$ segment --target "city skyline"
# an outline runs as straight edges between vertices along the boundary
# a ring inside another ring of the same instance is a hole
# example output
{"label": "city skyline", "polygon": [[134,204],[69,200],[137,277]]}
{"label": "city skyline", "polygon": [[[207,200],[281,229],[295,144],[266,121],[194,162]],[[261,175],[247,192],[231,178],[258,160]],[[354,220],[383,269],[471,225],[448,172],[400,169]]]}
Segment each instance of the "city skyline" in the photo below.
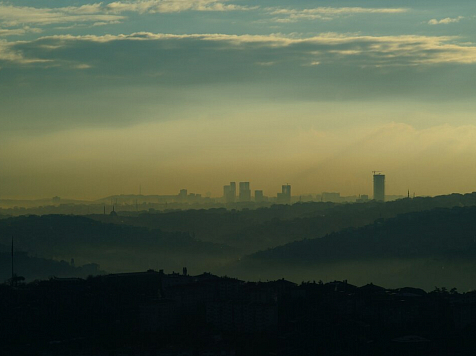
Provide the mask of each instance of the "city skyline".
{"label": "city skyline", "polygon": [[136,192],[141,183],[148,194],[174,194],[183,187],[217,196],[229,178],[252,181],[260,190],[280,192],[282,183],[293,182],[293,195],[317,191],[339,191],[343,194],[372,194],[372,184],[368,184],[368,172],[378,169],[388,173],[387,194],[405,194],[408,188],[420,195],[473,192],[476,167],[475,87],[472,83],[476,62],[476,31],[475,4],[465,0],[378,1],[312,0],[111,0],[99,1],[10,0],[0,2],[0,198],[37,198],[56,195],[81,199],[94,199],[123,192]]}
{"label": "city skyline", "polygon": [[[231,204],[238,203],[265,203],[270,202],[280,204],[290,204],[300,201],[346,202],[366,202],[372,200],[384,202],[388,196],[392,200],[406,197],[402,194],[394,195],[389,195],[385,193],[385,175],[380,171],[373,171],[373,194],[369,199],[369,194],[365,194],[361,193],[348,195],[341,195],[340,191],[323,191],[319,193],[311,192],[296,195],[292,195],[291,190],[292,185],[288,183],[281,185],[281,192],[268,192],[266,195],[264,189],[251,189],[251,181],[238,182],[239,189],[237,190],[237,182],[232,181],[228,184],[223,186],[223,191],[222,195],[214,196],[209,192],[203,193],[189,191],[188,188],[181,188],[177,194],[142,194],[142,184],[139,185],[139,194],[129,193],[131,194],[117,194],[107,197],[102,197],[89,202],[96,202],[102,200],[115,199],[116,201],[111,200],[111,206],[118,205],[117,198],[132,197],[135,199],[131,204],[136,204],[145,202],[152,203],[149,198],[154,197],[159,198],[158,203],[160,203],[160,199],[167,198],[163,202],[185,203],[185,204],[202,202]],[[62,198],[56,195],[51,200],[52,203],[58,205],[62,203]],[[407,197],[410,198],[410,188],[407,191]],[[47,200],[50,198],[42,198],[41,200]],[[417,196],[414,191],[413,197]],[[70,198],[66,197],[67,202]],[[122,200],[121,204],[126,203]],[[2,199],[0,199],[1,206]]]}
{"label": "city skyline", "polygon": [[[410,187],[403,192],[396,192],[396,194],[387,194],[387,186],[385,182],[386,177],[382,171],[372,171],[372,185],[369,189],[341,194],[341,189],[321,190],[317,188],[310,191],[303,191],[298,188],[298,193],[291,195],[291,183],[282,184],[280,190],[272,191],[261,186],[252,188],[250,181],[233,181],[228,184],[222,186],[221,194],[212,194],[210,190],[198,189],[193,190],[186,187],[181,187],[178,191],[169,193],[165,192],[157,191],[156,187],[152,188],[155,192],[142,192],[143,185],[139,184],[137,192],[117,192],[108,196],[124,196],[149,197],[153,196],[170,197],[175,197],[185,202],[189,197],[198,198],[203,198],[222,199],[225,203],[265,201],[270,198],[275,200],[279,203],[291,203],[291,197],[310,197],[317,198],[321,197],[325,201],[333,201],[338,194],[339,198],[349,198],[356,197],[359,201],[363,196],[365,202],[368,198],[379,201],[385,201],[385,196],[394,197],[405,197],[410,194]],[[91,199],[54,195],[52,199],[53,202],[59,203],[61,199],[68,199],[88,201],[94,201],[108,198],[105,194]],[[0,200],[37,200],[51,199],[45,196],[32,198],[28,197],[24,198],[0,197]],[[412,195],[415,196],[416,192],[412,190]],[[258,194],[258,200],[254,199]],[[417,195],[420,196],[430,196],[428,195]],[[372,194],[368,193],[372,190]]]}
{"label": "city skyline", "polygon": [[259,356],[266,355],[472,355],[476,347],[476,139],[476,0],[0,0],[0,265],[0,310],[4,340],[1,354],[178,356],[183,355]]}

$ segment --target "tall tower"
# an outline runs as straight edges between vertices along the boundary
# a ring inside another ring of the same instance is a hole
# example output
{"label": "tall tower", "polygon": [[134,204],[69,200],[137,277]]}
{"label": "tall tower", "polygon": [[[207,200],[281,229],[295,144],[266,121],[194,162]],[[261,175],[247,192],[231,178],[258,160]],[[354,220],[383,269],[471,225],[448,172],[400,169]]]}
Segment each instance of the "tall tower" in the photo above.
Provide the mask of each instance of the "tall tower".
{"label": "tall tower", "polygon": [[248,182],[240,182],[239,185],[239,198],[240,202],[248,202],[251,200],[251,196],[250,183]]}
{"label": "tall tower", "polygon": [[290,204],[291,202],[291,185],[287,184],[286,185],[282,185],[282,192],[277,194],[277,202],[280,204]]}
{"label": "tall tower", "polygon": [[224,199],[226,203],[234,203],[236,198],[236,183],[234,182],[230,182],[230,185],[225,185],[224,188]]}
{"label": "tall tower", "polygon": [[230,197],[233,202],[235,201],[236,197],[236,182],[230,182]]}
{"label": "tall tower", "polygon": [[373,198],[374,200],[384,202],[385,200],[385,175],[382,174],[374,170],[373,175]]}
{"label": "tall tower", "polygon": [[178,196],[179,200],[179,201],[183,202],[187,201],[188,195],[188,190],[186,189],[181,189]]}

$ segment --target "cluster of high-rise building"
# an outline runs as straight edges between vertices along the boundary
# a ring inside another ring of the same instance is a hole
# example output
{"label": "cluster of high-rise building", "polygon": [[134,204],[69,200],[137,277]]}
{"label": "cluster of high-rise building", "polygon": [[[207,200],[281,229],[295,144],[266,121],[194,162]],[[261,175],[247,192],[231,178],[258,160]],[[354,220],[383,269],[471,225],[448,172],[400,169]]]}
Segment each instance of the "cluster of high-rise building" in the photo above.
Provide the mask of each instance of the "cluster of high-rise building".
{"label": "cluster of high-rise building", "polygon": [[[291,184],[283,184],[281,191],[274,197],[269,197],[264,195],[263,190],[254,190],[254,195],[250,187],[250,182],[245,181],[243,182],[231,182],[227,185],[223,185],[223,196],[221,201],[227,204],[253,202],[257,203],[268,202],[275,202],[279,204],[289,204],[293,201],[314,201],[333,202],[365,202],[370,200],[369,195],[363,195],[347,197],[343,197],[337,192],[325,192],[316,196],[301,196],[297,197],[293,200],[291,192]],[[373,171],[373,200],[383,202],[386,200],[385,191],[385,175],[377,171]],[[200,201],[203,197],[199,194],[190,194],[186,189],[182,189],[178,195],[178,202],[185,202],[192,203],[196,201]]]}
{"label": "cluster of high-rise building", "polygon": [[[250,202],[254,198],[254,202],[262,202],[267,201],[268,197],[264,196],[263,190],[254,190],[254,197],[252,197],[252,193],[250,187],[250,182],[239,182],[239,186],[238,195],[237,194],[236,186],[236,182],[230,182],[230,184],[223,187],[223,198],[225,203],[246,202]],[[282,192],[277,194],[277,203],[287,204],[291,203],[291,186],[288,184],[282,186]]]}
{"label": "cluster of high-rise building", "polygon": [[[223,187],[223,198],[226,203],[244,202],[248,202],[252,201],[250,182],[239,182],[238,197],[237,195],[236,182],[230,182],[230,184]],[[385,202],[385,175],[380,172],[374,171],[373,174],[373,200]],[[283,185],[281,193],[277,193],[276,202],[282,204],[287,204],[291,203],[291,185],[287,184]],[[341,198],[339,193],[322,193],[322,201],[333,201],[338,202]],[[267,197],[265,197],[262,190],[254,190],[254,202],[262,202],[267,200]],[[368,195],[361,195],[358,200],[360,202],[364,202],[369,200]]]}
{"label": "cluster of high-rise building", "polygon": [[[250,184],[249,182],[239,182],[238,196],[237,197],[236,182],[230,182],[230,184],[223,187],[223,198],[226,203],[243,202],[250,202],[252,197],[251,195]],[[258,193],[259,196],[262,196],[262,190],[261,193]],[[256,190],[255,195],[256,197]]]}
{"label": "cluster of high-rise building", "polygon": [[0,209],[14,209],[15,213],[9,210],[8,214],[25,214],[25,207],[31,208],[28,213],[35,214],[56,214],[65,212],[78,214],[101,213],[106,213],[104,206],[108,205],[108,213],[118,208],[122,211],[137,211],[147,209],[180,209],[186,206],[194,206],[204,208],[212,208],[221,207],[225,204],[227,208],[246,208],[270,206],[274,204],[288,204],[300,202],[359,203],[364,203],[371,200],[383,202],[406,198],[410,198],[410,190],[407,195],[386,195],[385,182],[386,176],[380,172],[373,171],[373,197],[365,194],[361,195],[343,196],[338,192],[324,192],[317,194],[303,194],[292,196],[291,184],[283,184],[280,192],[273,196],[266,196],[262,189],[251,191],[250,182],[231,182],[223,187],[223,196],[212,197],[212,193],[208,192],[204,195],[190,192],[186,189],[181,189],[178,193],[170,195],[143,195],[140,190],[139,195],[133,194],[123,194],[111,196],[98,200],[91,206],[78,201],[62,199],[56,196],[48,200],[42,200],[22,201],[21,203],[26,205],[20,205],[16,200],[6,200],[0,201]]}
{"label": "cluster of high-rise building", "polygon": [[202,196],[201,194],[192,193],[188,193],[188,190],[186,189],[181,189],[178,196],[179,200],[179,202],[192,202],[195,200],[199,200],[203,197]]}

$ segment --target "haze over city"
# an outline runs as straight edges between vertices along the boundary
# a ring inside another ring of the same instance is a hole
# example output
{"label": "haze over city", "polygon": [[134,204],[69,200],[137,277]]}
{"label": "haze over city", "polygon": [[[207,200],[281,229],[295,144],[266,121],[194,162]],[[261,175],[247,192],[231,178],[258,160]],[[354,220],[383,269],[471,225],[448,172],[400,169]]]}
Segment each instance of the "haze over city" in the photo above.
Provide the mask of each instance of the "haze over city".
{"label": "haze over city", "polygon": [[0,351],[1,355],[86,356],[317,356],[356,355],[375,356],[474,356],[476,341],[476,0],[0,0]]}
{"label": "haze over city", "polygon": [[56,196],[92,200],[115,194],[137,194],[142,184],[142,194],[175,194],[184,187],[203,194],[222,195],[222,186],[231,180],[247,182],[273,196],[286,181],[293,184],[293,195],[339,190],[344,195],[372,194],[370,171],[381,170],[387,174],[387,194],[405,195],[408,189],[424,196],[474,191],[476,144],[474,72],[476,59],[474,3],[469,1],[323,1],[215,0],[85,1],[19,0],[0,2],[0,198],[40,198]]}

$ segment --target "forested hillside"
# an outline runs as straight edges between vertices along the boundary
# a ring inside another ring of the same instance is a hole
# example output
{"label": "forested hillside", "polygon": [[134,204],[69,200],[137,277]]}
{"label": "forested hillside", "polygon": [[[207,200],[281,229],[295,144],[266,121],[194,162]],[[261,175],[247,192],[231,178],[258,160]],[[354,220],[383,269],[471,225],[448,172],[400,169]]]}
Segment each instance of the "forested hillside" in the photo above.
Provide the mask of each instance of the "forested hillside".
{"label": "forested hillside", "polygon": [[187,265],[206,270],[214,266],[219,265],[235,257],[233,249],[222,245],[198,241],[187,233],[179,232],[175,233],[165,232],[157,229],[151,230],[145,228],[123,225],[102,223],[85,217],[58,215],[48,215],[46,216],[30,216],[6,219],[0,221],[0,244],[9,245],[13,235],[16,249],[27,252],[32,255],[50,259],[70,261],[73,257],[78,265],[96,263],[109,272],[165,268],[178,270]]}
{"label": "forested hillside", "polygon": [[[463,195],[455,194],[441,197],[406,199],[385,203],[372,202],[359,204],[301,203],[290,205],[276,205],[269,208],[235,210],[217,209],[160,212],[156,211],[83,216],[65,215],[23,216],[0,220],[0,243],[8,246],[13,235],[15,242],[15,249],[39,258],[69,261],[74,258],[77,266],[95,263],[108,272],[134,271],[151,269],[177,271],[186,266],[192,271],[209,271],[253,280],[285,277],[293,281],[311,280],[352,279],[355,284],[374,282],[387,286],[404,285],[408,280],[429,288],[454,280],[457,286],[459,276],[471,275],[476,269],[473,262],[476,256],[476,193]],[[462,286],[471,288],[470,279],[465,277]]]}
{"label": "forested hillside", "polygon": [[299,203],[291,205],[275,205],[269,208],[236,210],[216,209],[160,212],[120,213],[120,219],[109,215],[92,215],[91,218],[104,222],[143,227],[172,232],[180,231],[189,233],[200,240],[229,245],[237,249],[243,254],[247,254],[275,247],[299,240],[322,237],[327,234],[349,228],[362,227],[372,223],[378,219],[388,219],[404,213],[424,211],[436,208],[449,208],[459,206],[476,206],[476,193],[462,195],[458,194],[429,198],[404,199],[387,203],[371,202],[360,204],[340,204],[319,202]]}
{"label": "forested hillside", "polygon": [[[13,257],[14,261],[14,274],[18,277],[23,277],[27,282],[39,279],[47,279],[51,277],[79,277],[84,278],[90,275],[97,275],[105,272],[100,270],[98,265],[93,263],[77,267],[71,264],[71,261],[59,261],[31,256],[24,252],[16,250]],[[11,246],[0,245],[0,283],[11,279],[11,270],[12,264]]]}
{"label": "forested hillside", "polygon": [[380,219],[362,228],[354,228],[329,234],[322,238],[298,241],[276,248],[256,253],[242,260],[236,269],[241,272],[259,270],[262,276],[271,276],[277,273],[291,274],[305,270],[304,276],[314,274],[315,278],[325,278],[329,276],[337,278],[353,278],[358,280],[365,275],[367,283],[372,281],[389,285],[393,285],[395,281],[417,282],[426,287],[443,284],[447,281],[457,284],[464,280],[464,287],[475,288],[475,284],[470,276],[476,276],[476,207],[448,208],[444,208],[421,212],[404,214],[386,220]]}

